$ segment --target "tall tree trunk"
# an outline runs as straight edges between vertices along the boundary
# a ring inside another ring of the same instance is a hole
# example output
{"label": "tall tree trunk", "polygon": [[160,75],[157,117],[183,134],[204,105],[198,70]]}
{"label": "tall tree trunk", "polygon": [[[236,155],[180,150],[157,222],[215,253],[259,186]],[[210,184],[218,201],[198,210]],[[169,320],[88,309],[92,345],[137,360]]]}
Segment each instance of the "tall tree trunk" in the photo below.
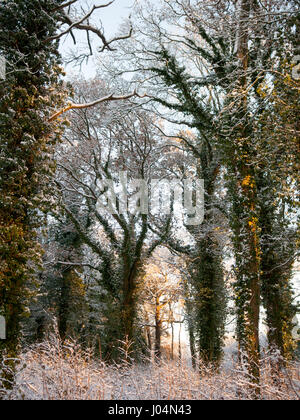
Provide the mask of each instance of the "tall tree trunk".
{"label": "tall tree trunk", "polygon": [[224,328],[226,303],[223,280],[223,272],[220,260],[220,256],[214,254],[214,247],[209,234],[197,244],[198,251],[197,254],[196,270],[194,282],[197,297],[196,300],[196,312],[195,316],[196,324],[194,328],[197,332],[199,355],[203,362],[212,364],[217,368],[221,359],[224,335]]}
{"label": "tall tree trunk", "polygon": [[147,312],[145,315],[145,320],[146,324],[147,324],[145,328],[146,334],[147,343],[150,355],[151,355],[152,347],[151,329],[149,325],[150,322],[149,319]]}
{"label": "tall tree trunk", "polygon": [[174,323],[172,320],[171,325],[171,359],[174,360]]}
{"label": "tall tree trunk", "polygon": [[162,326],[162,322],[161,309],[159,296],[156,296],[155,305],[155,355],[157,359],[161,359],[161,338]]}
{"label": "tall tree trunk", "polygon": [[[237,56],[241,65],[241,71],[238,83],[240,91],[240,106],[239,114],[240,126],[237,132],[238,137],[235,141],[237,149],[234,153],[235,167],[234,175],[238,183],[234,188],[235,192],[233,200],[239,200],[235,207],[237,211],[234,216],[235,220],[235,233],[239,233],[239,237],[235,237],[235,244],[239,243],[236,249],[235,255],[238,269],[238,277],[236,286],[238,314],[238,335],[240,350],[245,351],[250,378],[253,384],[254,395],[258,397],[260,393],[259,342],[260,283],[260,253],[256,182],[250,163],[254,156],[248,141],[251,131],[250,122],[247,117],[248,113],[248,80],[247,76],[248,70],[249,51],[248,49],[251,0],[239,0],[239,18],[237,34]],[[243,255],[239,254],[241,247]]]}
{"label": "tall tree trunk", "polygon": [[[1,151],[0,157],[0,314],[6,318],[7,332],[7,340],[0,340],[0,364],[4,357],[8,357],[11,370],[4,385],[8,389],[12,387],[14,380],[15,360],[18,355],[21,332],[21,321],[24,316],[28,298],[28,289],[35,278],[33,267],[41,263],[41,251],[36,239],[38,230],[45,221],[40,213],[51,207],[49,180],[53,175],[54,170],[53,159],[53,146],[59,135],[59,130],[53,130],[53,126],[47,122],[48,112],[62,102],[65,89],[59,84],[59,98],[57,92],[59,73],[59,56],[56,42],[48,41],[57,32],[59,19],[56,8],[60,1],[38,2],[29,0],[17,1],[8,0],[0,3],[0,50],[7,63],[7,70],[5,80],[1,81],[0,114]],[[34,16],[30,11],[34,10]]]}
{"label": "tall tree trunk", "polygon": [[[192,352],[195,357],[195,343],[199,352],[199,359],[205,363],[209,363],[217,368],[221,360],[223,349],[225,328],[226,308],[226,296],[222,263],[222,251],[215,238],[215,221],[212,209],[214,209],[214,195],[217,182],[217,176],[219,172],[219,163],[214,161],[212,156],[212,152],[206,144],[203,144],[201,152],[201,164],[197,175],[204,179],[205,195],[205,206],[204,219],[202,225],[196,229],[190,228],[190,232],[194,235],[196,241],[194,262],[190,264],[190,281],[194,295],[192,299],[194,303],[186,302],[187,310],[189,314],[189,319],[190,343]],[[196,361],[194,356],[193,358],[193,363]]]}
{"label": "tall tree trunk", "polygon": [[192,366],[195,370],[196,368],[196,352],[195,341],[194,332],[192,327],[189,327],[189,340],[191,356]]}
{"label": "tall tree trunk", "polygon": [[68,268],[62,273],[62,282],[59,301],[58,322],[58,329],[61,340],[64,342],[67,336],[68,326],[68,322],[70,310],[71,298],[71,285],[73,270]]}
{"label": "tall tree trunk", "polygon": [[124,261],[125,270],[125,274],[123,284],[123,296],[124,296],[122,304],[123,329],[124,337],[121,339],[126,339],[129,343],[134,343],[135,337],[135,329],[136,307],[136,300],[135,296],[136,288],[136,281],[138,273],[138,262],[131,263],[131,256],[126,254]]}
{"label": "tall tree trunk", "polygon": [[180,321],[179,326],[178,341],[178,356],[180,362],[182,358],[181,338],[181,334],[182,324]]}
{"label": "tall tree trunk", "polygon": [[[261,268],[262,296],[263,302],[266,312],[266,322],[268,329],[268,343],[271,350],[279,350],[282,361],[291,359],[293,355],[293,341],[292,332],[294,324],[293,319],[297,312],[296,305],[293,304],[293,294],[290,282],[291,281],[295,250],[295,233],[288,230],[285,225],[284,220],[278,220],[280,217],[273,206],[261,203],[261,215],[260,219],[261,225],[262,250],[261,261]],[[278,230],[285,232],[286,237],[280,236],[278,240]],[[279,363],[276,369],[280,367],[280,360]],[[281,216],[284,217],[284,209]]]}

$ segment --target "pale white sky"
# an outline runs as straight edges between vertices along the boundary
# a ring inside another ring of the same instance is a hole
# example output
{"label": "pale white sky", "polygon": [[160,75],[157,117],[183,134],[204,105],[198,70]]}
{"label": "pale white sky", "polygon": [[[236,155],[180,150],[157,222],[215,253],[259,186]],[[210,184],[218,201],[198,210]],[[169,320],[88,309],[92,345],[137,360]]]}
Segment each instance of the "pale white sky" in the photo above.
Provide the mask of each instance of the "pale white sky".
{"label": "pale white sky", "polygon": [[117,29],[123,18],[127,18],[130,14],[130,10],[135,0],[115,0],[115,3],[108,7],[101,10],[101,14],[103,21],[104,27],[109,35],[113,35]]}

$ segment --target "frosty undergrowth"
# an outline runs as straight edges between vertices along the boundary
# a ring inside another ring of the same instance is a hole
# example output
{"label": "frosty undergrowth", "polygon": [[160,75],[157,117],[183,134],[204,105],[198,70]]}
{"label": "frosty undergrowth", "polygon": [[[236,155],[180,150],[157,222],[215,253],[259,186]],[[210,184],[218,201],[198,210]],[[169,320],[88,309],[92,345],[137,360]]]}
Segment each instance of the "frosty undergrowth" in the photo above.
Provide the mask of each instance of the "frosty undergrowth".
{"label": "frosty undergrowth", "polygon": [[[106,399],[127,400],[133,399],[138,400],[181,400],[190,399],[204,400],[227,399],[251,399],[251,394],[248,390],[249,380],[240,367],[232,363],[218,373],[206,367],[201,368],[200,373],[196,371],[184,360],[171,361],[164,360],[159,364],[152,362],[137,364],[132,364],[125,361],[119,364],[110,365],[92,359],[90,352],[83,352],[77,344],[71,342],[63,346],[57,338],[53,336],[51,340],[33,347],[21,356],[15,388],[10,393],[6,394],[5,399],[46,400],[102,400]],[[275,383],[272,377],[269,363],[264,360],[263,365],[261,386],[263,399],[299,399],[300,393],[300,377],[299,364],[294,363],[282,371]]]}

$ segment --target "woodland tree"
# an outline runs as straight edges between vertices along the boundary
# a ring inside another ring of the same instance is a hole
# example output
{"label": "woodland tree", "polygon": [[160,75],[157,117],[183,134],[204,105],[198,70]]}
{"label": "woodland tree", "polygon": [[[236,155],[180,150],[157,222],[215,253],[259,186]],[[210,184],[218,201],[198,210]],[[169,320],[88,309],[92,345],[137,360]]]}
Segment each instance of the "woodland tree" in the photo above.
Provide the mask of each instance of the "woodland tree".
{"label": "woodland tree", "polygon": [[[6,78],[0,82],[0,133],[1,138],[0,171],[0,189],[1,193],[0,216],[1,241],[0,246],[1,263],[0,272],[0,313],[5,317],[7,326],[7,339],[0,342],[0,359],[8,358],[10,367],[14,367],[14,359],[18,353],[20,333],[20,323],[25,314],[30,280],[34,279],[34,265],[41,263],[41,250],[36,241],[36,229],[40,227],[42,220],[41,211],[49,209],[51,192],[48,185],[48,179],[53,175],[54,167],[52,158],[53,146],[60,136],[60,130],[48,122],[52,110],[61,104],[64,97],[64,90],[59,79],[61,72],[59,65],[60,61],[57,50],[57,42],[48,43],[47,39],[55,34],[58,28],[57,21],[59,13],[56,9],[60,6],[61,1],[1,1],[0,6],[0,53],[6,58]],[[7,374],[5,386],[13,386],[13,374]]]}
{"label": "woodland tree", "polygon": [[180,284],[181,279],[171,263],[171,256],[165,256],[166,252],[162,249],[158,249],[155,255],[148,262],[144,272],[140,277],[138,287],[138,297],[139,303],[142,307],[144,315],[143,315],[147,336],[149,349],[152,350],[152,342],[154,342],[153,350],[155,355],[159,360],[161,357],[161,343],[163,334],[167,326],[171,325],[172,336],[171,339],[171,357],[174,358],[174,336],[175,308],[182,296],[182,288]]}
{"label": "woodland tree", "polygon": [[[94,256],[91,263],[78,262],[78,266],[88,266],[95,269],[99,274],[99,284],[102,288],[106,306],[104,326],[103,347],[113,357],[113,352],[118,352],[117,340],[137,341],[138,326],[136,322],[136,293],[137,279],[144,260],[164,241],[148,228],[151,221],[148,214],[142,212],[142,207],[135,210],[121,211],[121,201],[116,202],[116,207],[111,211],[99,204],[107,188],[106,182],[120,182],[120,176],[127,176],[128,180],[141,179],[147,182],[158,166],[159,155],[163,147],[158,144],[159,137],[149,117],[144,112],[130,111],[131,105],[123,103],[124,109],[108,108],[94,108],[76,112],[70,128],[66,134],[67,141],[62,147],[59,154],[58,165],[60,169],[57,184],[62,196],[62,204],[64,211],[73,225],[82,241],[92,252]],[[99,90],[103,89],[101,81],[95,80],[88,93],[85,82],[79,89],[78,96],[98,95]],[[90,225],[88,229],[84,228],[81,221],[89,213]],[[122,188],[128,189],[129,198],[135,194],[135,188],[131,189],[125,182]],[[169,229],[169,218],[161,225],[161,233]],[[70,194],[77,200],[69,201]],[[72,263],[76,267],[76,260]]]}

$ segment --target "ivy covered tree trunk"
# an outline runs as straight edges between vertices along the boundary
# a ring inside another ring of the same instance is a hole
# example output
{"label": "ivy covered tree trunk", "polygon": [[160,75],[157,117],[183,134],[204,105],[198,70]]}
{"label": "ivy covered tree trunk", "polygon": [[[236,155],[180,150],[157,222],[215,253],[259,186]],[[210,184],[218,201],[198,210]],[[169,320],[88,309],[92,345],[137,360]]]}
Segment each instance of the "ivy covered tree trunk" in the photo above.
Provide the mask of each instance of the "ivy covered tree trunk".
{"label": "ivy covered tree trunk", "polygon": [[[290,57],[285,50],[281,52],[278,70],[280,76],[275,80],[270,105],[261,116],[260,123],[263,128],[261,132],[261,147],[266,155],[265,161],[261,162],[258,180],[258,185],[260,208],[261,246],[261,269],[262,299],[266,314],[266,322],[268,330],[268,342],[270,350],[279,353],[279,361],[274,357],[274,369],[278,370],[285,361],[293,357],[295,344],[292,334],[294,326],[293,319],[297,311],[292,281],[293,273],[293,265],[296,259],[299,236],[299,227],[295,222],[299,217],[298,211],[299,203],[299,158],[300,154],[299,131],[299,113],[300,109],[299,96],[300,80],[291,76],[291,60],[299,54],[300,24],[300,14],[296,16],[290,16],[287,21],[285,27],[286,34],[292,47],[289,51]],[[263,90],[259,95],[264,96]]]}
{"label": "ivy covered tree trunk", "polygon": [[239,61],[240,71],[236,86],[239,97],[237,101],[233,98],[237,111],[235,117],[236,126],[234,144],[229,164],[232,170],[231,175],[234,183],[232,199],[232,228],[234,233],[235,257],[237,269],[237,277],[235,285],[237,314],[237,332],[240,350],[246,357],[246,362],[250,379],[254,387],[254,395],[259,396],[260,392],[259,318],[260,312],[260,246],[256,179],[252,163],[256,156],[249,139],[252,134],[251,122],[248,116],[249,112],[248,84],[249,58],[249,21],[252,5],[251,0],[241,0],[238,11],[239,15],[238,26],[236,38],[236,53]]}
{"label": "ivy covered tree trunk", "polygon": [[[86,309],[85,304],[85,286],[83,280],[83,267],[79,264],[83,264],[82,239],[68,218],[56,227],[55,240],[57,245],[56,256],[57,262],[55,266],[58,287],[57,308],[58,329],[61,340],[63,341],[68,337],[79,337],[83,323],[84,313]],[[87,230],[88,228],[89,220],[84,217],[80,219]],[[48,288],[52,288],[53,284],[49,283]]]}
{"label": "ivy covered tree trunk", "polygon": [[106,355],[109,360],[122,360],[124,353],[124,346],[130,348],[130,357],[134,358],[139,356],[139,350],[145,350],[146,342],[141,345],[142,337],[142,332],[138,326],[137,317],[137,283],[139,272],[139,268],[141,264],[140,256],[136,255],[132,258],[132,253],[127,249],[134,250],[134,244],[127,243],[123,250],[121,259],[122,263],[116,270],[106,274],[110,276],[114,275],[119,282],[119,288],[115,299],[110,293],[106,298],[110,300],[105,311],[105,321],[103,331],[107,348]]}
{"label": "ivy covered tree trunk", "polygon": [[236,274],[236,280],[234,285],[235,293],[235,299],[237,314],[237,335],[241,359],[245,361],[252,382],[254,386],[254,394],[259,395],[260,370],[259,363],[259,324],[260,302],[260,254],[259,231],[257,220],[255,193],[255,186],[252,176],[248,175],[243,178],[242,185],[235,186],[235,193],[232,197],[234,203],[231,218],[231,224],[233,232],[233,238]]}
{"label": "ivy covered tree trunk", "polygon": [[210,194],[209,185],[205,188],[207,193],[205,206],[206,210],[201,228],[197,236],[196,248],[193,254],[194,260],[190,265],[190,281],[192,289],[191,293],[191,297],[193,304],[192,313],[193,325],[190,325],[190,336],[193,335],[191,343],[191,352],[195,361],[195,353],[196,349],[202,362],[218,368],[222,358],[224,341],[226,312],[226,296],[223,271],[221,250],[214,235],[214,225],[211,214],[211,210],[213,207]]}
{"label": "ivy covered tree trunk", "polygon": [[41,261],[41,251],[36,240],[36,232],[43,222],[39,211],[49,209],[49,179],[52,175],[54,167],[51,155],[53,146],[59,135],[58,131],[52,136],[53,127],[47,120],[53,107],[59,105],[63,92],[57,93],[59,71],[58,62],[57,43],[46,41],[57,31],[56,20],[57,14],[54,10],[62,1],[8,0],[0,2],[0,55],[6,59],[6,78],[0,83],[0,135],[1,143],[0,166],[0,313],[6,318],[7,332],[7,340],[0,340],[0,362],[5,358],[9,358],[10,372],[5,378],[4,386],[11,388],[14,382],[15,359],[18,355],[20,335],[20,323],[26,312],[26,301],[29,296],[29,282],[34,279],[34,266]]}
{"label": "ivy covered tree trunk", "polygon": [[[274,268],[274,264],[278,264],[278,259],[269,255],[262,259],[262,298],[264,306],[266,309],[266,324],[268,328],[268,335],[267,333],[269,347],[271,351],[279,350],[283,362],[292,359],[294,351],[294,341],[292,333],[294,326],[293,319],[297,311],[293,303],[293,295],[290,283],[291,274],[286,271],[292,271],[291,263],[288,270],[283,272]],[[279,359],[278,367],[282,364]],[[286,262],[281,260],[281,265]]]}
{"label": "ivy covered tree trunk", "polygon": [[68,321],[70,309],[71,291],[72,271],[66,270],[62,276],[62,282],[61,291],[59,299],[58,322],[58,329],[61,340],[64,342],[67,336],[68,326]]}
{"label": "ivy covered tree trunk", "polygon": [[223,285],[223,273],[220,261],[218,261],[218,257],[214,254],[214,248],[208,237],[196,245],[198,249],[197,256],[197,262],[193,276],[193,281],[195,297],[194,297],[196,308],[194,330],[196,334],[196,340],[199,353],[201,360],[205,363],[210,363],[216,367],[219,365],[223,352],[222,352],[224,336],[224,328],[226,305],[226,300]]}
{"label": "ivy covered tree trunk", "polygon": [[121,312],[122,314],[122,318],[123,330],[121,340],[127,340],[132,343],[135,341],[135,334],[136,312],[136,284],[138,273],[138,264],[132,261],[132,256],[127,251],[124,260],[124,277],[122,294],[123,294],[122,308]]}
{"label": "ivy covered tree trunk", "polygon": [[197,347],[200,360],[205,363],[209,363],[217,369],[222,359],[224,342],[226,311],[226,296],[224,280],[224,274],[222,262],[222,252],[216,232],[216,227],[219,228],[220,222],[217,215],[219,211],[216,207],[218,201],[215,194],[217,189],[218,177],[220,167],[219,156],[215,149],[215,144],[208,144],[203,138],[201,148],[199,148],[200,162],[198,169],[198,177],[204,179],[204,190],[205,194],[204,205],[204,219],[201,225],[197,228],[190,228],[189,230],[195,238],[196,242],[195,249],[193,253],[193,261],[190,267],[194,306],[194,324],[192,330],[195,336],[191,343],[191,351],[194,352],[193,345]]}
{"label": "ivy covered tree trunk", "polygon": [[[297,312],[297,307],[293,302],[294,298],[291,284],[292,272],[296,243],[296,232],[288,226],[285,216],[285,205],[282,203],[282,210],[278,212],[271,201],[266,200],[261,206],[260,214],[261,234],[261,284],[262,300],[266,313],[266,323],[268,330],[267,334],[269,347],[270,351],[278,351],[281,358],[276,364],[275,369],[279,368],[283,360],[289,360],[293,357],[294,347],[292,332],[294,326],[293,319]],[[261,181],[261,188],[265,187],[265,182]],[[273,184],[268,179],[268,187]],[[266,178],[265,173],[263,178]]]}
{"label": "ivy covered tree trunk", "polygon": [[[236,272],[236,280],[234,285],[235,293],[235,301],[237,313],[237,332],[240,354],[246,363],[250,378],[253,384],[254,394],[259,395],[260,372],[259,331],[260,299],[260,258],[261,254],[258,200],[255,174],[251,167],[251,161],[255,158],[255,154],[248,145],[248,137],[251,133],[246,130],[242,129],[240,133],[235,133],[235,140],[231,155],[228,161],[229,193],[231,204],[230,222],[233,234],[232,238],[234,251]],[[242,116],[238,114],[237,118],[242,118],[247,114],[246,103],[244,103]]]}
{"label": "ivy covered tree trunk", "polygon": [[163,100],[156,100],[167,107],[191,116],[193,120],[192,126],[197,130],[198,134],[196,146],[191,140],[184,137],[185,148],[191,152],[197,160],[197,177],[204,180],[205,207],[203,223],[198,227],[187,226],[188,231],[194,238],[196,244],[192,252],[192,258],[197,262],[191,264],[189,269],[191,288],[188,292],[188,298],[194,305],[192,318],[196,324],[193,330],[200,358],[213,364],[217,367],[221,359],[224,336],[224,329],[226,305],[223,268],[221,263],[222,253],[214,232],[215,222],[214,215],[219,211],[216,206],[217,199],[215,195],[220,167],[220,155],[217,144],[210,113],[206,110],[196,98],[184,68],[179,65],[176,60],[165,48],[156,53],[162,63],[162,68],[152,68],[151,70],[158,75],[169,86],[173,87],[178,97],[178,104],[172,104]]}
{"label": "ivy covered tree trunk", "polygon": [[237,316],[237,336],[239,348],[240,360],[246,364],[250,380],[252,382],[254,395],[259,396],[260,392],[260,360],[259,337],[260,295],[260,260],[261,254],[258,199],[255,173],[250,165],[255,157],[255,153],[249,144],[249,138],[251,134],[251,128],[245,118],[247,114],[247,100],[244,96],[246,86],[242,85],[240,93],[240,101],[237,114],[232,122],[234,125],[237,120],[243,121],[243,126],[234,133],[235,138],[232,145],[228,146],[229,151],[228,162],[228,191],[231,203],[230,223],[233,234],[232,238],[235,261],[235,274],[236,280],[234,284],[236,312]]}
{"label": "ivy covered tree trunk", "polygon": [[58,329],[61,340],[63,341],[68,337],[80,337],[81,328],[83,324],[84,312],[85,307],[84,303],[85,289],[82,279],[78,271],[81,269],[76,269],[73,267],[68,267],[63,270],[60,281],[61,285],[60,294],[58,304],[59,305],[58,312]]}

